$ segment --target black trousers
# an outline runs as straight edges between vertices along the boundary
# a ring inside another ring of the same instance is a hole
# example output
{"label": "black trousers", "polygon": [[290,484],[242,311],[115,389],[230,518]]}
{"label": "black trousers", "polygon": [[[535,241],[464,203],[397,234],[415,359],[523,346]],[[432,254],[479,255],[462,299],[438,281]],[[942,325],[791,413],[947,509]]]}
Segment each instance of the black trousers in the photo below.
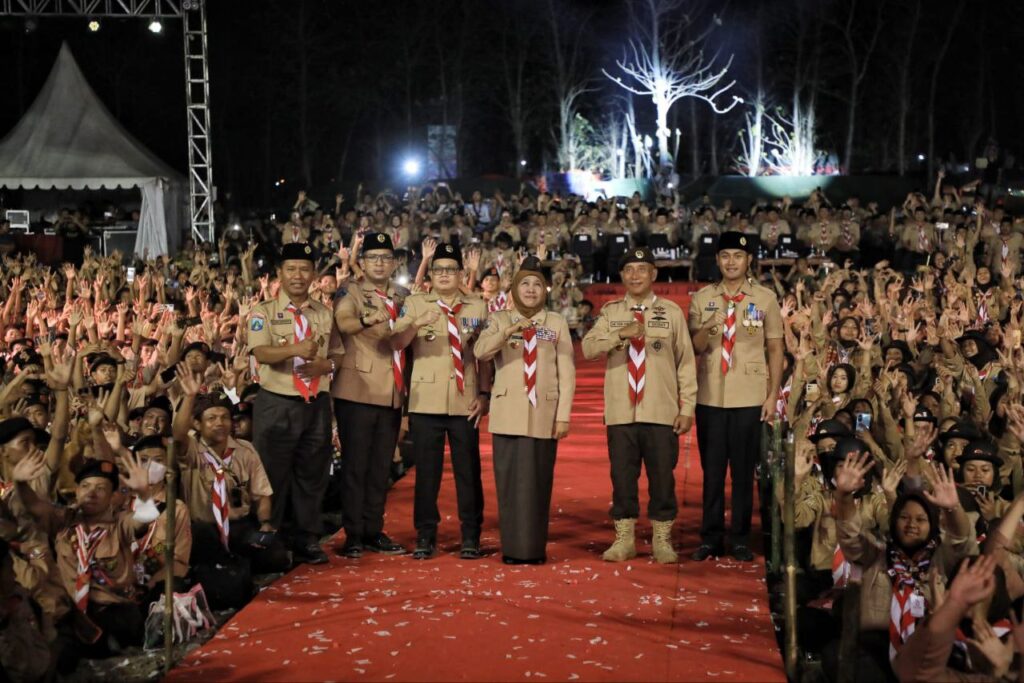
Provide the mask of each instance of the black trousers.
{"label": "black trousers", "polygon": [[[320,513],[323,495],[326,489],[331,455],[331,419],[329,394],[322,392],[310,403],[262,390],[258,393],[254,402],[253,425],[253,443],[259,454],[273,490],[272,524],[280,531],[290,521],[301,541],[305,543],[320,535],[322,530]],[[292,519],[285,518],[290,505]]]}
{"label": "black trousers", "polygon": [[383,531],[385,505],[389,474],[401,423],[401,409],[335,399],[334,406],[342,449],[342,506],[343,522],[347,538],[355,540],[374,537]]}
{"label": "black trousers", "polygon": [[760,406],[737,408],[718,408],[697,404],[696,409],[696,424],[701,466],[703,471],[703,517],[701,527],[702,543],[721,547],[725,531],[724,515],[726,471],[728,467],[732,483],[732,495],[730,540],[735,545],[748,545],[752,517],[754,472],[760,448]]}
{"label": "black trousers", "polygon": [[608,426],[607,431],[613,490],[612,520],[639,518],[639,493],[638,484],[642,466],[646,470],[649,494],[648,517],[651,521],[673,521],[677,513],[675,490],[674,469],[678,461],[679,441],[671,426],[647,423],[635,423]]}
{"label": "black trousers", "polygon": [[191,527],[193,542],[189,565],[212,564],[220,562],[231,554],[237,554],[250,560],[253,574],[263,574],[287,571],[290,565],[287,550],[279,535],[275,534],[274,541],[265,547],[257,547],[249,544],[249,536],[259,529],[260,524],[254,516],[230,520],[229,537],[230,554],[221,542],[219,531],[215,523],[192,520]]}
{"label": "black trousers", "polygon": [[444,468],[444,450],[446,436],[450,446],[452,466],[455,480],[459,518],[463,538],[478,540],[482,524],[484,503],[482,487],[479,442],[479,431],[466,416],[458,416],[411,413],[409,427],[414,450],[415,475],[414,524],[419,537],[434,537],[441,518],[437,504]]}

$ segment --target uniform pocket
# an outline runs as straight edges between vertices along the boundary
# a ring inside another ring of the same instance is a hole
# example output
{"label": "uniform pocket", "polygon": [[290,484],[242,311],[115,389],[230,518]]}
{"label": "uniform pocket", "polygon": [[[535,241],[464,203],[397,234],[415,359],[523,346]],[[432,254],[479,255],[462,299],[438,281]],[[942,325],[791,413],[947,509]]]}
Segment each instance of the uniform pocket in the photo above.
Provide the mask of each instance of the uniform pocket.
{"label": "uniform pocket", "polygon": [[557,401],[559,397],[559,391],[549,391],[545,393],[545,401]]}
{"label": "uniform pocket", "polygon": [[435,373],[431,372],[421,371],[418,372],[414,371],[412,377],[412,381],[415,382],[431,383],[435,382]]}
{"label": "uniform pocket", "polygon": [[355,367],[359,372],[368,373],[372,371],[373,365],[373,359],[362,355],[358,355],[355,360]]}
{"label": "uniform pocket", "polygon": [[752,375],[760,375],[762,376],[766,374],[765,363],[749,362],[745,364],[745,374]]}

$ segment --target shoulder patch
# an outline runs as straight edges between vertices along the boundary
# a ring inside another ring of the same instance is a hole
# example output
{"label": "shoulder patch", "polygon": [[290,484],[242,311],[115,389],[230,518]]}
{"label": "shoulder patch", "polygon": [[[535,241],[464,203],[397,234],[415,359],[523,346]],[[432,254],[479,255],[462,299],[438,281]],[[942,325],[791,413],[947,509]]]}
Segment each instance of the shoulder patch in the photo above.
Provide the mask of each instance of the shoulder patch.
{"label": "shoulder patch", "polygon": [[250,330],[256,332],[262,331],[264,328],[265,322],[262,316],[252,316],[250,323]]}

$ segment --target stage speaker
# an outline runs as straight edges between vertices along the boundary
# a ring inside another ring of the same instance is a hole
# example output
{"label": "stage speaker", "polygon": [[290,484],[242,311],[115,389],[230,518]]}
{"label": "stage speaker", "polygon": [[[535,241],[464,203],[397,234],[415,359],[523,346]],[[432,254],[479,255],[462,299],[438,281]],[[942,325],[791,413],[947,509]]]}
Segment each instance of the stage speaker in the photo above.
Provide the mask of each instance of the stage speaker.
{"label": "stage speaker", "polygon": [[137,235],[138,230],[103,230],[103,252],[104,256],[109,256],[117,249],[130,260],[134,257],[134,253]]}

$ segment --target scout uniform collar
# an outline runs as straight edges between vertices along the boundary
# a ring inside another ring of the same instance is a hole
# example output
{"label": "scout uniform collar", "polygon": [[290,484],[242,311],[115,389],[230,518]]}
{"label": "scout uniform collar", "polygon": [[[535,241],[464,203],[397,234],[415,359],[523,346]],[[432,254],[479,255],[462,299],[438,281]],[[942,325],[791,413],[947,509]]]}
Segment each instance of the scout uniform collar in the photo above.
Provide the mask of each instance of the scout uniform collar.
{"label": "scout uniform collar", "polygon": [[[465,304],[469,303],[469,299],[460,289],[453,298],[453,302]],[[436,302],[441,300],[441,296],[435,291],[431,291],[425,295],[426,301]]]}
{"label": "scout uniform collar", "polygon": [[383,291],[389,298],[393,297],[394,291],[393,283],[389,281],[385,287],[378,287],[368,280],[363,280],[360,284],[361,290],[366,293],[372,294],[378,291]]}
{"label": "scout uniform collar", "polygon": [[[289,305],[294,303],[282,288],[277,297],[277,301],[282,310],[287,309]],[[308,297],[302,304],[294,304],[298,309],[302,310],[312,308],[312,299]]]}
{"label": "scout uniform collar", "polygon": [[[744,278],[740,287],[731,295],[742,294],[745,296],[750,296],[754,293],[749,280],[750,279]],[[725,285],[724,281],[720,280],[716,285],[716,294],[721,295],[728,295],[729,293]]]}
{"label": "scout uniform collar", "polygon": [[627,308],[634,308],[639,305],[646,309],[650,308],[653,304],[657,297],[652,291],[642,300],[638,302],[634,300],[631,296],[627,294],[623,301]]}

